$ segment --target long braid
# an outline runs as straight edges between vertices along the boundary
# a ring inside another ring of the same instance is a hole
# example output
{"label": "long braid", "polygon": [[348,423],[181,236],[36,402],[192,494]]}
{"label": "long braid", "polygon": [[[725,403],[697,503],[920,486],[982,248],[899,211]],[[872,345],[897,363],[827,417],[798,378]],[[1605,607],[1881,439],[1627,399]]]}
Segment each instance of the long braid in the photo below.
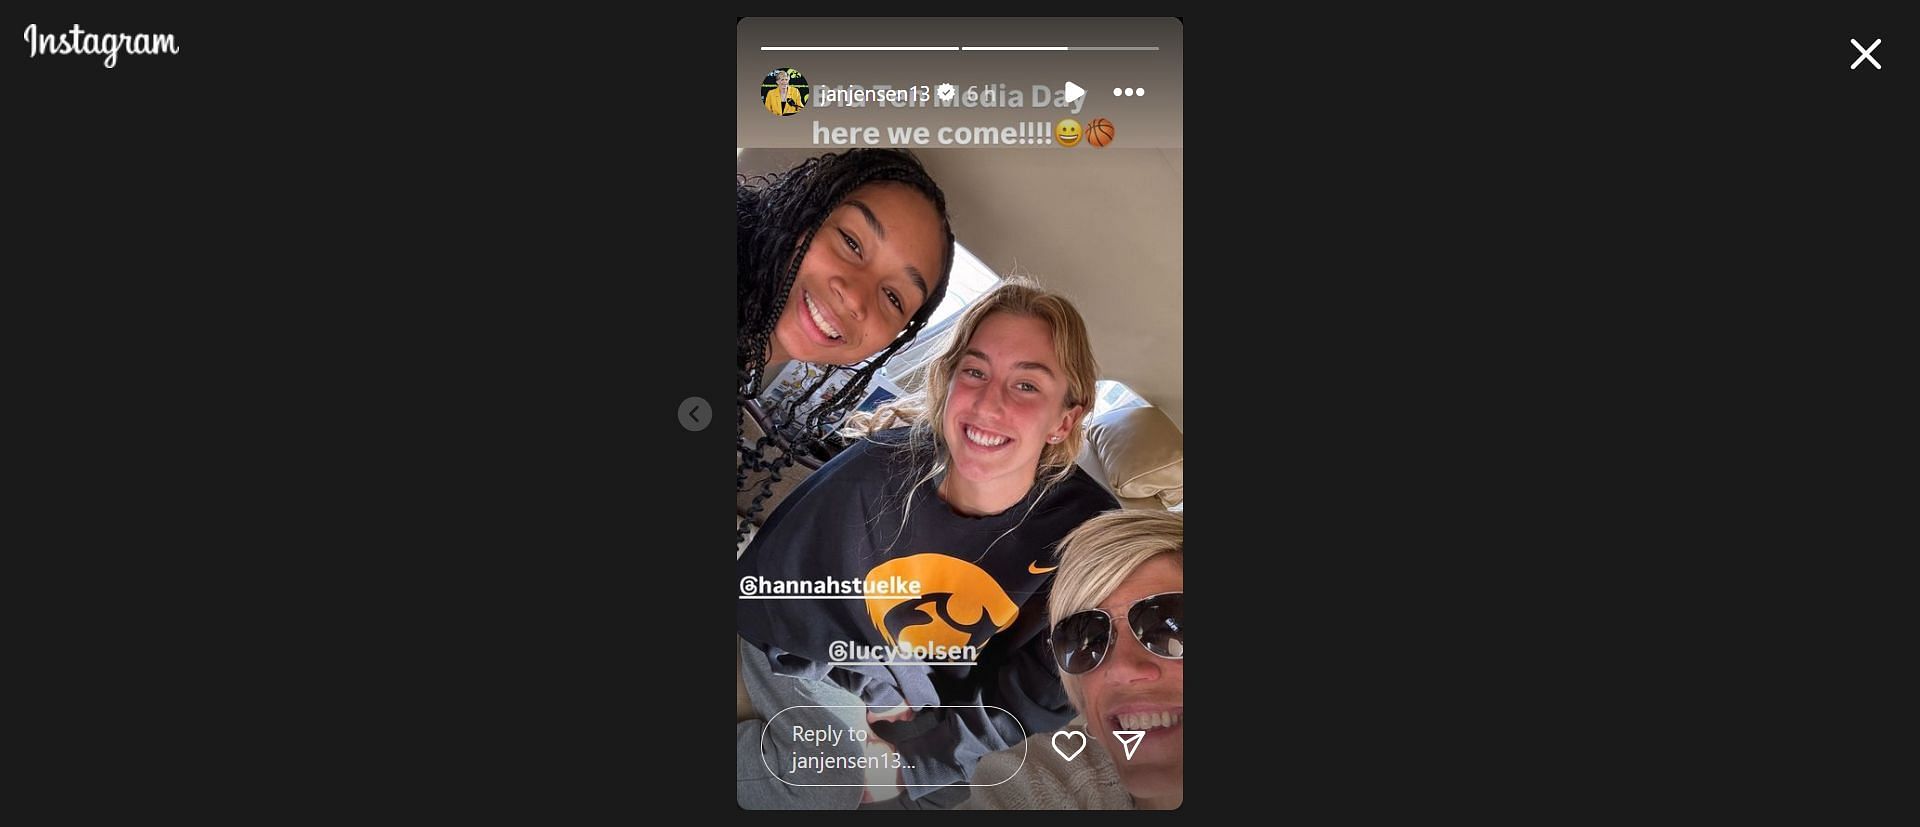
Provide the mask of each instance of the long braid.
{"label": "long braid", "polygon": [[[742,276],[736,290],[742,293],[740,331],[750,331],[737,356],[742,365],[738,379],[741,401],[752,397],[759,386],[766,363],[772,330],[785,306],[786,298],[815,231],[811,229],[798,245],[797,251],[777,282],[771,303],[759,305],[765,312],[753,314],[754,303],[743,300],[751,298],[752,280]],[[743,440],[746,405],[736,404],[736,445],[740,454],[736,475],[736,491],[744,490],[749,473],[760,471],[771,471],[752,503],[748,516],[737,523],[736,545],[744,539],[749,521],[771,494],[772,486],[781,480],[781,471],[794,463],[794,455],[784,450],[771,464],[767,457],[768,448],[775,446],[775,434],[765,434],[748,450]],[[743,251],[758,223],[751,208],[759,199],[746,195],[749,191],[743,184],[737,187],[737,208],[740,225],[739,243]]]}

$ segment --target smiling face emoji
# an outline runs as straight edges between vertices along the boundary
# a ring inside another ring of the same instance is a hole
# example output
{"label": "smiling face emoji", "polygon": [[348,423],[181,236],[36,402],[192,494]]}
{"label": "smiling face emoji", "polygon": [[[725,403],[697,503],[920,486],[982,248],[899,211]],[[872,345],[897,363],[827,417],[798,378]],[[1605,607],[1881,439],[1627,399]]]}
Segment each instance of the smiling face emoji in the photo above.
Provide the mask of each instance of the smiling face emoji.
{"label": "smiling face emoji", "polygon": [[1071,118],[1066,118],[1057,122],[1055,130],[1056,140],[1061,146],[1070,147],[1077,145],[1082,137],[1082,129],[1079,122]]}

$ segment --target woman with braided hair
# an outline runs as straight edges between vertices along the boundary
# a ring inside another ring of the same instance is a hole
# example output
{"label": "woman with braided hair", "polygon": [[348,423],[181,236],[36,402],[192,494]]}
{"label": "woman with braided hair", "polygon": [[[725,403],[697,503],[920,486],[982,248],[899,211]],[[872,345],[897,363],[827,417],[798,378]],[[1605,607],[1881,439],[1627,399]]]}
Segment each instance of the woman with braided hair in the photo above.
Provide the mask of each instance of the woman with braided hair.
{"label": "woman with braided hair", "polygon": [[[736,424],[738,455],[737,489],[745,489],[750,474],[767,473],[747,513],[737,524],[736,543],[740,542],[780,476],[799,456],[830,453],[819,449],[830,428],[863,396],[874,372],[919,333],[944,297],[954,257],[954,242],[943,193],[912,154],[892,149],[857,149],[808,159],[783,173],[737,179],[737,349],[739,418]],[[745,436],[746,403],[758,394],[763,379],[792,359],[832,367],[812,386],[768,414],[768,433],[755,439]],[[818,390],[837,375],[846,380],[823,400],[814,399]]]}

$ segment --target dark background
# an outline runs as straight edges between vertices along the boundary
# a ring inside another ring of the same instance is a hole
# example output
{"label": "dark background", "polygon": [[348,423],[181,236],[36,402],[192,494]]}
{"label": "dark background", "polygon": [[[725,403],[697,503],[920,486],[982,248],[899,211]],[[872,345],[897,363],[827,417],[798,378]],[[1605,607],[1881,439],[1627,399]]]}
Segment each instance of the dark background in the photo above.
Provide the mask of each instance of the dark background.
{"label": "dark background", "polygon": [[[1882,14],[1683,14],[1607,8],[1492,15],[1449,11],[1188,18],[1189,292],[1196,500],[1212,503],[1195,528],[1217,665],[1199,670],[1188,815],[1255,808],[1315,820],[1372,820],[1385,813],[1715,815],[1732,808],[1848,815],[1895,779],[1877,744],[1901,742],[1912,597],[1896,566],[1911,541],[1912,379],[1913,25]],[[436,18],[358,8],[200,15],[43,7],[17,13],[16,27],[176,34],[179,56],[27,57],[12,41],[6,290],[10,681],[26,771],[14,780],[78,819],[130,804],[157,813],[641,820],[682,802],[733,812],[719,708],[733,611],[706,526],[726,524],[731,333],[727,155],[732,78],[733,18],[543,8]],[[712,400],[723,425],[690,435],[674,412],[690,394]],[[1240,93],[1247,77],[1265,78],[1283,102],[1250,112]],[[1858,71],[1848,37],[1886,41]]]}

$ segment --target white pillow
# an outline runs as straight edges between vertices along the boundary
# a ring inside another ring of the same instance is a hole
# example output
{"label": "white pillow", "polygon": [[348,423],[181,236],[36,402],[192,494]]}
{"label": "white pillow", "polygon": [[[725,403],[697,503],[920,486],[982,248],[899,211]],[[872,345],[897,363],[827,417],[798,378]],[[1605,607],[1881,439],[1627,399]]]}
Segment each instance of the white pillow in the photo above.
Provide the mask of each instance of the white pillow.
{"label": "white pillow", "polygon": [[1088,443],[1104,471],[1110,488],[1121,498],[1157,497],[1169,508],[1183,503],[1183,436],[1176,425],[1157,407],[1146,406],[1125,408],[1108,412],[1090,421],[1087,427]]}

